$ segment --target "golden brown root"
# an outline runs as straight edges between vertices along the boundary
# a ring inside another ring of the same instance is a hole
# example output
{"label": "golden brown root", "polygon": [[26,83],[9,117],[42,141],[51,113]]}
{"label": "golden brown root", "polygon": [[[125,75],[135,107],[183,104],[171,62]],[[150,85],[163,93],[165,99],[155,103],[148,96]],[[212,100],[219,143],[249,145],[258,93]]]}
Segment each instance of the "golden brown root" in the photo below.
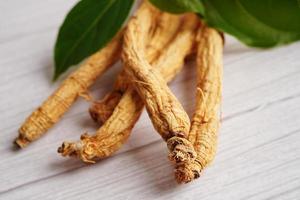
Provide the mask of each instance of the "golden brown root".
{"label": "golden brown root", "polygon": [[31,142],[39,138],[50,128],[56,123],[58,122],[61,117],[72,105],[79,95],[87,91],[88,87],[92,85],[95,81],[97,77],[101,75],[111,66],[118,60],[120,55],[122,43],[122,35],[120,32],[108,45],[88,58],[80,67],[80,68],[70,75],[54,93],[35,111],[28,117],[19,130],[19,135],[15,142],[22,148],[26,146]]}
{"label": "golden brown root", "polygon": [[89,107],[89,112],[91,117],[94,121],[99,123],[101,125],[106,121],[107,121],[112,114],[117,104],[118,104],[124,93],[124,91],[114,89],[114,90],[110,92],[101,100],[93,102],[90,108]]}
{"label": "golden brown root", "polygon": [[[125,71],[145,104],[148,113],[155,128],[167,142],[171,148],[169,149],[170,153],[170,160],[177,162],[185,162],[194,160],[196,157],[196,153],[194,150],[192,145],[186,145],[190,143],[185,137],[187,136],[190,126],[190,122],[188,116],[179,102],[170,90],[159,72],[153,68],[151,66],[145,59],[143,47],[144,38],[147,30],[143,25],[144,18],[133,18],[128,24],[127,28],[124,34],[123,43],[123,52],[122,57],[125,67]],[[180,144],[180,148],[176,148]],[[183,149],[181,146],[186,146]]]}
{"label": "golden brown root", "polygon": [[[154,22],[150,29],[148,39],[149,37],[146,47],[147,51],[146,52],[146,57],[147,61],[152,64],[158,59],[158,55],[163,51],[165,47],[174,37],[178,31],[181,24],[181,16],[169,14],[170,13],[163,13],[157,17],[153,16],[153,20]],[[89,111],[92,119],[100,124],[104,123],[110,116],[121,98],[123,93],[125,92],[129,85],[129,82],[126,77],[126,75],[123,70],[119,75],[114,86],[113,90],[105,96],[102,100],[94,102],[92,104]]]}
{"label": "golden brown root", "polygon": [[178,183],[187,183],[191,181],[200,177],[200,172],[201,174],[202,166],[196,161],[194,161],[187,164],[187,163],[178,164],[176,167],[175,172],[175,177]]}
{"label": "golden brown root", "polygon": [[201,29],[198,35],[199,36],[199,40],[197,56],[197,72],[198,78],[196,98],[197,98],[195,112],[193,117],[192,124],[188,139],[194,146],[197,153],[197,157],[195,161],[190,162],[178,165],[175,171],[175,177],[179,183],[187,183],[199,177],[201,172],[213,159],[215,155],[217,143],[217,135],[220,124],[220,111],[222,87],[222,63],[223,41],[222,35],[217,31],[204,25]]}
{"label": "golden brown root", "polygon": [[[31,142],[39,138],[61,118],[63,114],[67,111],[81,93],[82,94],[87,91],[88,87],[92,85],[98,77],[102,74],[119,59],[122,43],[122,33],[119,33],[107,46],[87,59],[87,60],[80,68],[70,75],[54,93],[35,111],[29,116],[19,130],[19,135],[15,142],[22,148],[26,146]],[[142,13],[147,10],[153,13],[153,16],[158,17],[159,11],[148,3],[144,3],[137,12]]]}
{"label": "golden brown root", "polygon": [[123,96],[121,100],[115,109],[112,115],[103,125],[97,132],[95,136],[90,136],[86,134],[82,136],[80,141],[74,143],[64,142],[58,150],[63,156],[78,156],[82,161],[87,162],[94,163],[97,159],[101,159],[109,156],[121,147],[121,146],[128,137],[133,127],[140,115],[143,107],[143,104],[138,95],[132,90],[128,90]]}
{"label": "golden brown root", "polygon": [[[94,136],[86,136],[78,142],[70,143],[65,142],[58,150],[63,156],[76,156],[86,162],[94,162],[98,159],[101,159],[109,156],[120,148],[129,136],[143,108],[143,104],[141,99],[137,92],[130,86],[126,91],[110,117],[97,132]],[[185,24],[180,30],[173,41],[162,51],[160,57],[155,61],[154,66],[162,75],[169,82],[181,69],[184,63],[184,58],[191,53],[194,36],[194,30],[197,25],[197,22],[194,17],[188,16],[185,20]]]}

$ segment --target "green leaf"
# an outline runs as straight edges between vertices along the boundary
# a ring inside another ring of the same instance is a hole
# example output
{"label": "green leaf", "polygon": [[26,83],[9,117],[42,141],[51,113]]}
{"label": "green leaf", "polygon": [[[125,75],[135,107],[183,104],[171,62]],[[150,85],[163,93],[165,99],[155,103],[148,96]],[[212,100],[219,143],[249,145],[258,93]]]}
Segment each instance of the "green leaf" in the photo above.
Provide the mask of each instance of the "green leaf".
{"label": "green leaf", "polygon": [[259,47],[269,47],[289,43],[300,39],[300,5],[299,0],[201,0],[205,8],[204,17],[208,25],[212,26],[220,30],[228,33],[236,37],[247,45]]}
{"label": "green leaf", "polygon": [[203,12],[203,6],[201,2],[202,1],[196,0],[150,0],[151,3],[160,9],[164,11],[177,14],[187,12],[192,12],[200,14],[204,13]]}
{"label": "green leaf", "polygon": [[127,17],[133,4],[134,0],[81,0],[71,10],[66,17],[59,31],[55,46],[54,58],[55,60],[55,69],[54,80],[56,79],[71,66],[78,63],[88,56],[92,54],[106,45],[120,29]]}

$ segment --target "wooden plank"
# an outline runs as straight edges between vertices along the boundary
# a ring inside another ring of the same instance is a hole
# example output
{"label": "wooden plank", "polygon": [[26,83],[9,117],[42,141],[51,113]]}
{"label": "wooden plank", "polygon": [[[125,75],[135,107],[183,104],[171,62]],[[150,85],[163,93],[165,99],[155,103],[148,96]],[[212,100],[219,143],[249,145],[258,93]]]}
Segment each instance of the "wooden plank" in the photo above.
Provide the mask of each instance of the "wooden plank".
{"label": "wooden plank", "polygon": [[[251,111],[238,118],[232,118],[224,122],[220,137],[219,152],[214,163],[203,175],[200,179],[192,184],[177,186],[173,180],[172,167],[166,158],[167,153],[164,142],[155,142],[137,149],[120,154],[95,165],[81,167],[19,187],[1,195],[5,199],[11,199],[21,197],[28,199],[89,199],[95,197],[110,199],[184,199],[192,198],[197,199],[265,199],[280,195],[285,196],[285,192],[293,199],[299,196],[300,178],[299,170],[300,164],[300,151],[298,143],[300,136],[300,113],[294,111],[300,108],[299,102],[300,96],[270,105],[261,110],[258,115]],[[282,108],[293,115],[293,120],[288,116],[282,115]]]}
{"label": "wooden plank", "polygon": [[[96,127],[89,119],[89,117],[85,111],[86,109],[84,102],[80,102],[81,105],[76,105],[73,109],[79,109],[79,114],[68,116],[43,138],[28,148],[20,152],[8,151],[6,150],[11,148],[11,142],[15,136],[18,124],[23,120],[22,117],[18,117],[14,122],[17,125],[7,129],[1,127],[1,129],[4,134],[5,140],[1,140],[1,148],[6,151],[3,153],[1,159],[6,162],[9,167],[17,168],[25,162],[33,163],[32,164],[23,166],[22,169],[8,173],[7,176],[11,181],[11,177],[16,177],[17,181],[11,182],[12,186],[6,182],[2,182],[3,186],[0,189],[5,189],[5,187],[13,187],[14,184],[20,184],[47,176],[62,172],[63,169],[49,170],[49,163],[63,161],[55,152],[56,149],[64,139],[79,139],[79,134],[85,130],[93,131]],[[263,95],[267,91],[273,95],[273,102],[277,102],[288,97],[290,98],[299,94],[299,90],[292,89],[288,92],[294,83],[299,85],[300,74],[294,74],[289,77],[275,81],[271,84],[267,84],[259,89],[248,91],[247,95],[234,95],[231,97],[226,98],[226,83],[225,81],[224,109],[223,114],[225,119],[240,115],[249,110],[257,110],[259,113],[259,109],[269,104],[273,104]],[[137,147],[142,146],[159,139],[159,137],[154,131],[146,115],[144,115],[140,121],[128,143],[122,150],[123,151],[129,150]],[[186,108],[191,111],[193,106],[190,100],[194,98],[192,93],[188,97],[183,97],[184,95],[180,94],[182,102],[184,102]],[[186,87],[185,83],[189,84],[194,81],[184,81],[177,84],[176,80],[173,85],[173,90],[178,94],[180,93],[179,88]],[[18,115],[18,110],[15,110],[16,116],[7,117],[9,123]],[[8,170],[4,165],[0,166],[1,170]],[[239,105],[240,109],[236,112],[236,105]],[[27,113],[25,112],[20,114],[24,117]],[[231,109],[235,111],[233,114],[230,113]],[[247,84],[253,85],[250,80]],[[6,113],[9,116],[9,112]]]}

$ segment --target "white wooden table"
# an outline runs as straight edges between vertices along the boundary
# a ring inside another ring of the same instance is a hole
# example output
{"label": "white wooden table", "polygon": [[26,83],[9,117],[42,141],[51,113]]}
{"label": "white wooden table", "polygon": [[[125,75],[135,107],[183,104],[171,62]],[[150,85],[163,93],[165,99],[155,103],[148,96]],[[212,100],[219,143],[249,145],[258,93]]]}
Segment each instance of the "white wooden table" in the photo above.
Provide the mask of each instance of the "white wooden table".
{"label": "white wooden table", "polygon": [[[89,105],[83,99],[79,100],[57,125],[45,136],[22,151],[17,151],[12,143],[17,134],[17,129],[23,121],[58,85],[60,81],[54,84],[50,82],[53,70],[53,47],[58,28],[67,12],[76,1],[46,0],[1,0],[0,5],[0,118],[0,199],[156,199],[282,199],[300,199],[300,43],[265,51],[247,48],[232,38],[227,37],[224,59],[223,121],[219,139],[218,153],[214,162],[197,181],[186,185],[176,185],[173,176],[173,167],[167,159],[167,152],[165,144],[154,130],[145,112],[139,121],[126,145],[112,157],[93,165],[86,165],[74,159],[60,157],[55,151],[63,140],[77,140],[83,131],[94,132],[98,126],[90,120],[87,110]],[[172,82],[171,87],[191,115],[194,103],[195,80],[194,67],[190,65]],[[120,69],[116,67],[104,75],[91,90],[96,97],[100,97],[111,88],[113,78]]]}

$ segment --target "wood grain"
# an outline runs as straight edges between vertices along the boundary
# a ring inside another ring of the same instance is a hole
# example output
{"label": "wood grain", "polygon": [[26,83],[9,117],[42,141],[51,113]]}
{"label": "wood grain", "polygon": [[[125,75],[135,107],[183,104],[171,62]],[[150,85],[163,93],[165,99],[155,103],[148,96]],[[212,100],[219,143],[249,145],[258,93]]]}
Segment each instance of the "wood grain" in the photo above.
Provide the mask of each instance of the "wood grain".
{"label": "wood grain", "polygon": [[[0,199],[138,199],[288,199],[298,199],[300,195],[300,90],[300,43],[265,51],[247,48],[226,35],[224,70],[223,121],[219,141],[217,158],[199,180],[190,184],[177,186],[174,180],[172,169],[167,159],[167,151],[159,136],[155,134],[147,115],[144,113],[127,144],[114,156],[95,165],[88,166],[72,159],[61,158],[55,151],[64,139],[76,140],[83,131],[94,132],[97,127],[89,118],[87,111],[88,103],[81,99],[47,135],[22,151],[16,151],[11,143],[17,134],[17,130],[22,121],[56,88],[59,83],[52,84],[50,80],[53,70],[52,51],[58,28],[66,13],[76,1],[42,0],[12,0],[0,2],[1,13],[0,34],[0,112],[0,129],[1,133],[0,146]],[[181,74],[172,82],[171,87],[188,112],[192,113],[194,103],[195,79],[194,63],[189,63]],[[114,76],[121,69],[117,66],[106,74],[92,89],[93,96],[100,97],[111,88]]]}

